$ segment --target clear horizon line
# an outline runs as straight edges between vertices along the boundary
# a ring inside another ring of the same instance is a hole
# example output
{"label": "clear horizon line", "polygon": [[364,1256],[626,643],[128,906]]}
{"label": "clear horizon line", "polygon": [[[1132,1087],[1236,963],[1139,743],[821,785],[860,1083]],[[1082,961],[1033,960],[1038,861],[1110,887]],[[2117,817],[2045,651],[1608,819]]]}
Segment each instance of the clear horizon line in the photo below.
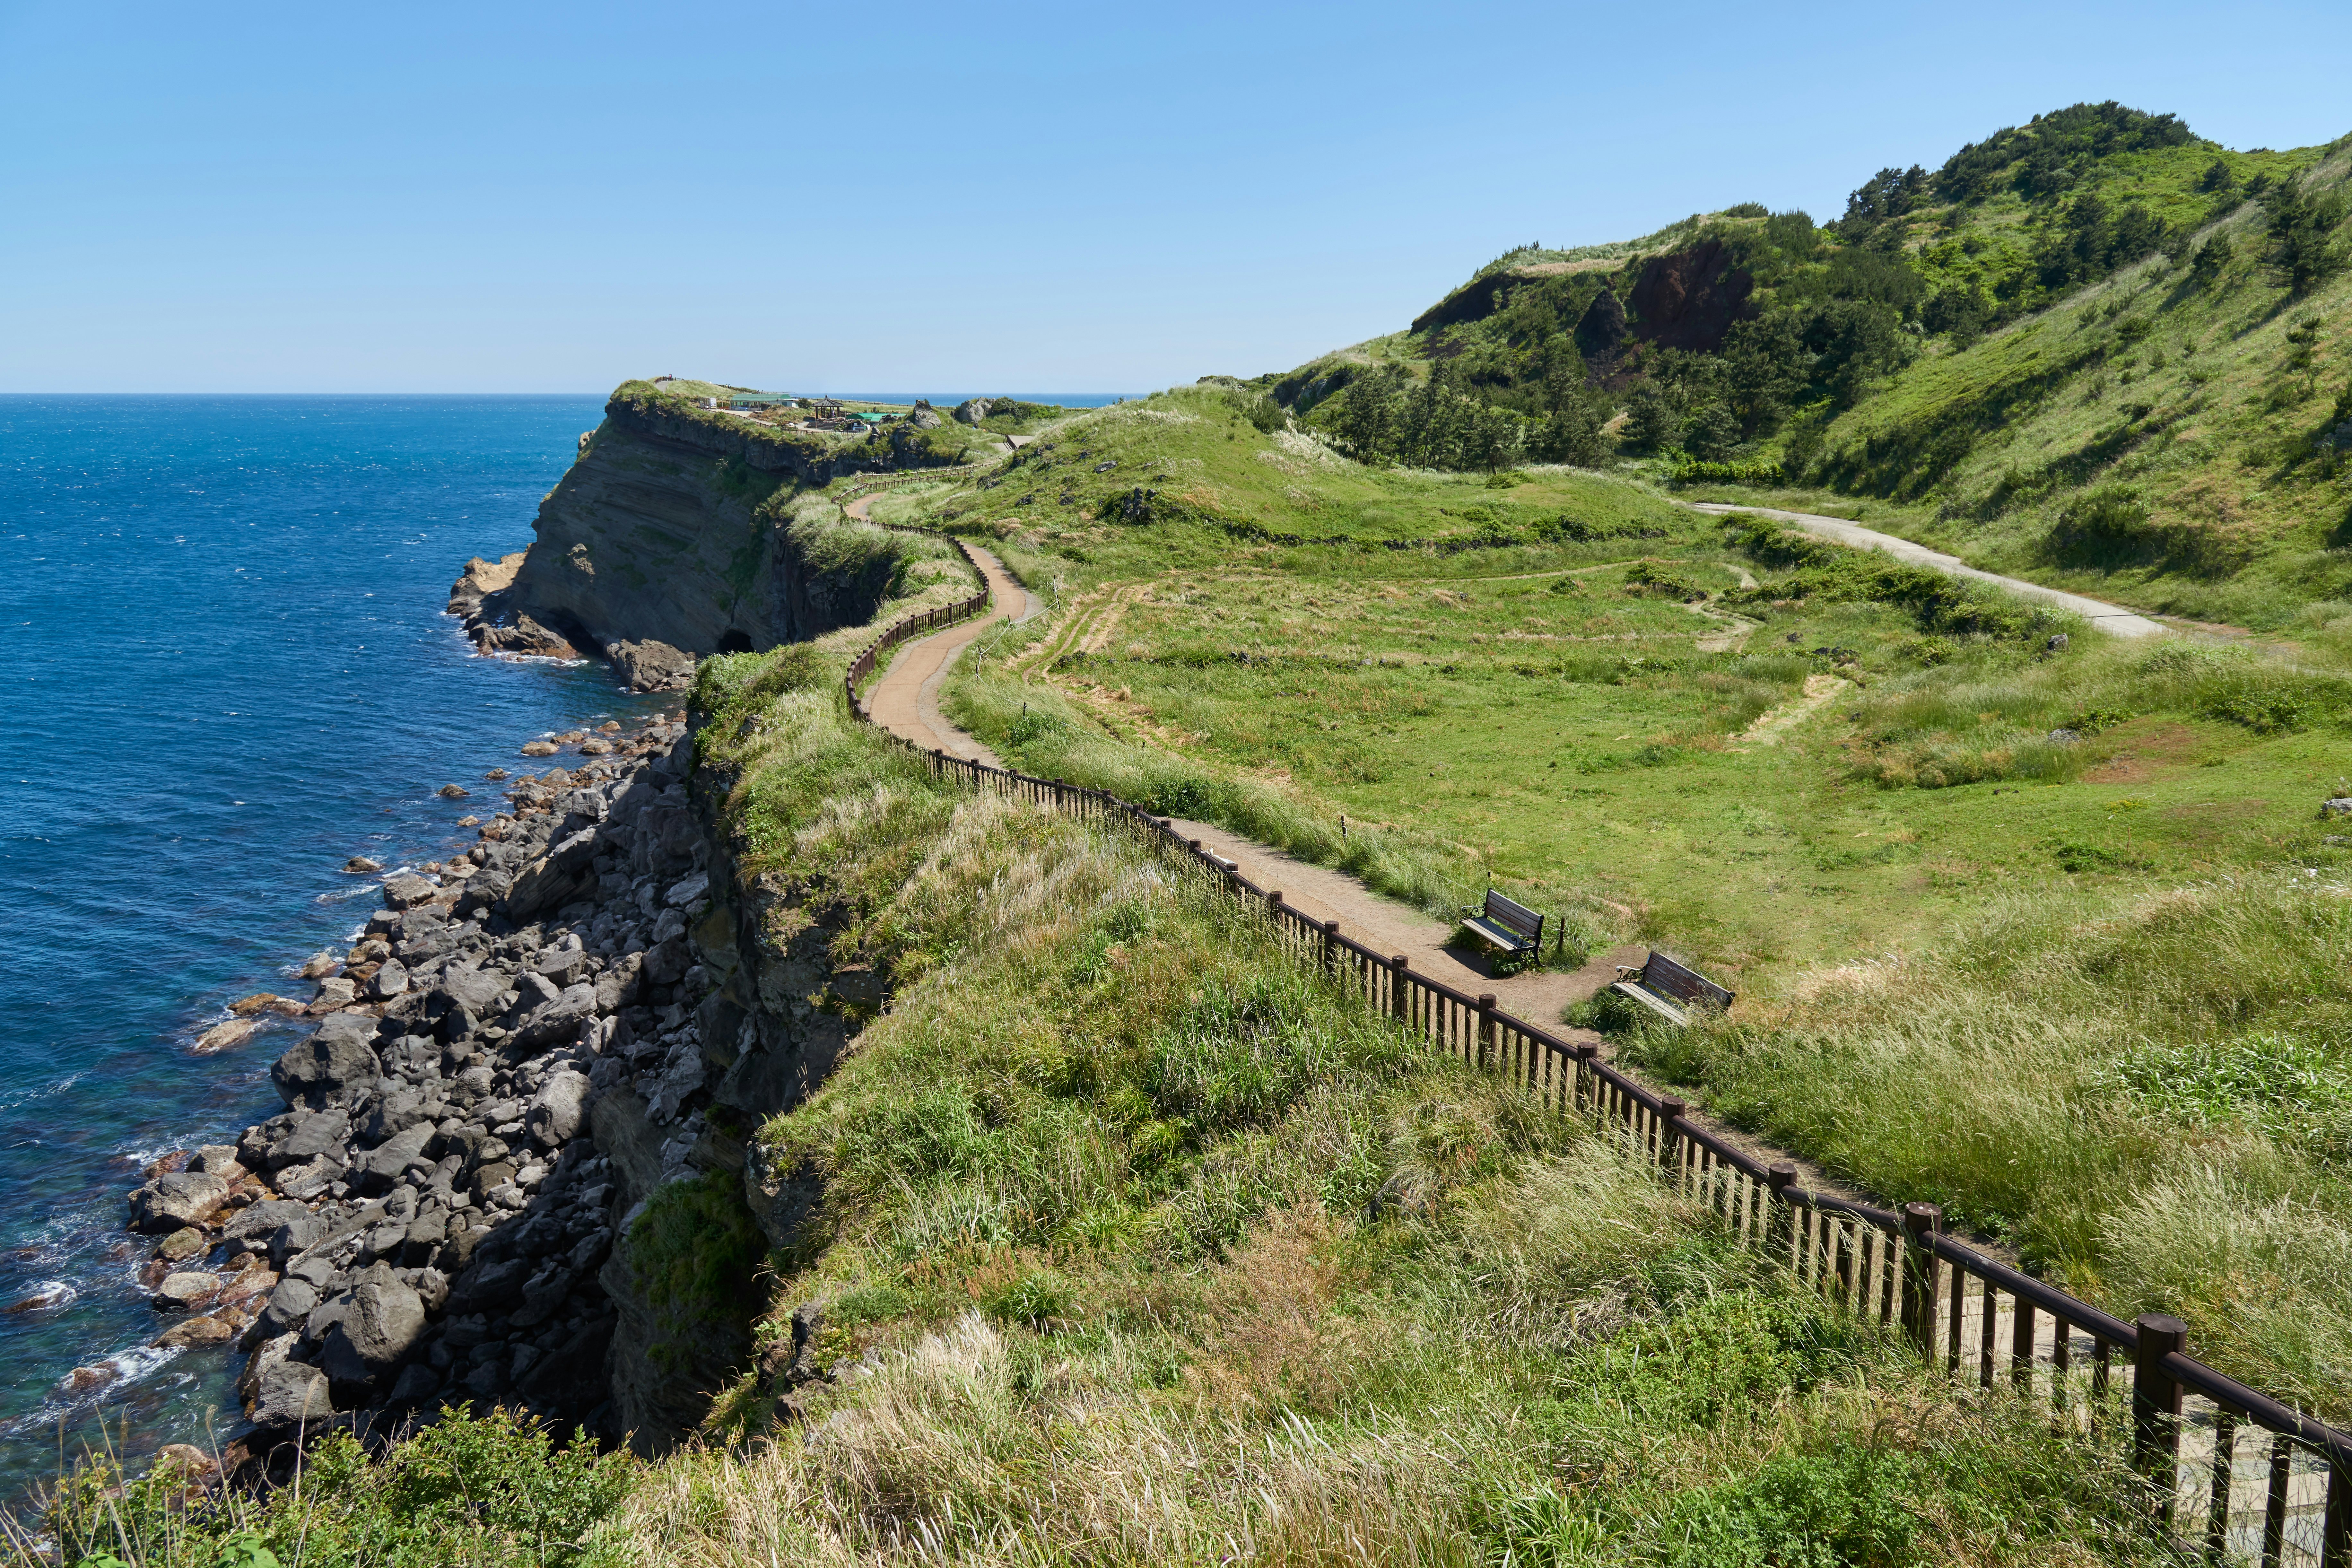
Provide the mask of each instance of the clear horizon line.
{"label": "clear horizon line", "polygon": [[[457,391],[409,389],[172,390],[118,388],[91,390],[0,389],[0,396],[381,396],[402,395],[426,396],[526,395],[606,396],[614,389],[508,388]],[[1076,395],[1142,397],[1151,395],[1145,391],[1063,388],[1055,390]],[[817,396],[865,396],[872,395],[835,389],[811,389],[778,395]],[[993,394],[974,393],[970,395],[1019,395],[1013,391],[1004,391]]]}

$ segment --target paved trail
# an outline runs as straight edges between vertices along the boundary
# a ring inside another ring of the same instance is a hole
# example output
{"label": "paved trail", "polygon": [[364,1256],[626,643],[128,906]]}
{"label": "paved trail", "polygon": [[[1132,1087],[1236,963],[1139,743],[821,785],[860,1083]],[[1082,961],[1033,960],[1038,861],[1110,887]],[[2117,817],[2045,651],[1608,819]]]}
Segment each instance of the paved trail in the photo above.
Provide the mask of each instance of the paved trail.
{"label": "paved trail", "polygon": [[1693,510],[1717,515],[1743,510],[1792,523],[1803,529],[1854,547],[1880,550],[1906,562],[1956,576],[1994,584],[2012,593],[2054,605],[2089,619],[2101,628],[2117,637],[2138,637],[2159,635],[2170,629],[2158,621],[2109,603],[2026,581],[1988,573],[1920,544],[1835,518],[1762,507],[1703,502],[1687,504]]}

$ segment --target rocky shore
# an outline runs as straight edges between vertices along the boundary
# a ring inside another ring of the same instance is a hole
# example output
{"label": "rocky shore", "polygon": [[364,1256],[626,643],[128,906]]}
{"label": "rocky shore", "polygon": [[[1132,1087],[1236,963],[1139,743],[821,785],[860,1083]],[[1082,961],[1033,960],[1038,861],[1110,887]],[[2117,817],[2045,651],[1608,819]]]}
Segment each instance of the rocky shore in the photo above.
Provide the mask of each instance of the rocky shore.
{"label": "rocky shore", "polygon": [[[246,1352],[237,1387],[252,1427],[223,1458],[258,1480],[289,1462],[292,1439],[342,1425],[384,1432],[448,1404],[509,1405],[614,1442],[676,1420],[643,1341],[658,1329],[614,1259],[615,1241],[655,1185],[708,1164],[706,1023],[740,1029],[747,1012],[711,994],[728,978],[702,962],[708,949],[732,952],[728,921],[691,940],[691,929],[728,911],[712,847],[689,800],[690,741],[681,721],[662,719],[634,734],[573,734],[577,765],[509,780],[510,808],[484,822],[467,851],[383,884],[381,907],[347,953],[320,953],[304,967],[314,998],[247,997],[235,1011],[299,1013],[317,1026],[277,1060],[269,1076],[287,1109],[227,1144],[185,1151],[152,1165],[130,1202],[131,1228],[157,1239],[141,1281],[173,1321],[157,1344]],[[716,1163],[741,1170],[742,1145],[722,1141]]]}

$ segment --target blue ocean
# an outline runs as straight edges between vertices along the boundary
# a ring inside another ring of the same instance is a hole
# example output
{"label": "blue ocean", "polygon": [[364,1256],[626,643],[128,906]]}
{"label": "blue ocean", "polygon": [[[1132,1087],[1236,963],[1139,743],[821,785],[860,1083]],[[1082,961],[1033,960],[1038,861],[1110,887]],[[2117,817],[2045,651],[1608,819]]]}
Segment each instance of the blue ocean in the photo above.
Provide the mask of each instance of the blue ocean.
{"label": "blue ocean", "polygon": [[656,704],[619,690],[605,668],[479,659],[442,607],[463,560],[524,549],[538,503],[602,415],[599,397],[546,396],[0,396],[0,624],[7,758],[0,765],[0,1494],[16,1498],[88,1445],[135,1456],[166,1441],[224,1442],[238,1426],[228,1355],[146,1348],[169,1321],[150,1306],[135,1278],[153,1242],[126,1233],[124,1198],[145,1163],[173,1149],[226,1140],[278,1108],[266,1071],[300,1026],[277,1021],[236,1052],[199,1058],[190,1047],[235,998],[259,990],[309,997],[292,973],[311,952],[344,945],[375,904],[374,884],[339,870],[356,853],[398,868],[468,839],[455,819],[501,804],[486,769],[518,765],[517,745],[546,731],[638,716]]}

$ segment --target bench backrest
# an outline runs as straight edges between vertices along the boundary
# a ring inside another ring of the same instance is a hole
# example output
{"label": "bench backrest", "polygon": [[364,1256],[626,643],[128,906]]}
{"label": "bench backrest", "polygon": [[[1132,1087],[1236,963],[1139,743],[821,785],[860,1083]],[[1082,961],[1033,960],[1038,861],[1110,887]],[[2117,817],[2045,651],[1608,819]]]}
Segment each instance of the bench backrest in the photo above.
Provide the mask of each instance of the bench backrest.
{"label": "bench backrest", "polygon": [[1727,1010],[1736,994],[1718,985],[1664,954],[1653,950],[1648,953],[1640,978],[1643,987],[1674,997],[1687,1005],[1708,1004]]}
{"label": "bench backrest", "polygon": [[1544,921],[1542,915],[1490,889],[1485,895],[1484,917],[1498,925],[1523,934],[1532,940],[1539,938]]}

